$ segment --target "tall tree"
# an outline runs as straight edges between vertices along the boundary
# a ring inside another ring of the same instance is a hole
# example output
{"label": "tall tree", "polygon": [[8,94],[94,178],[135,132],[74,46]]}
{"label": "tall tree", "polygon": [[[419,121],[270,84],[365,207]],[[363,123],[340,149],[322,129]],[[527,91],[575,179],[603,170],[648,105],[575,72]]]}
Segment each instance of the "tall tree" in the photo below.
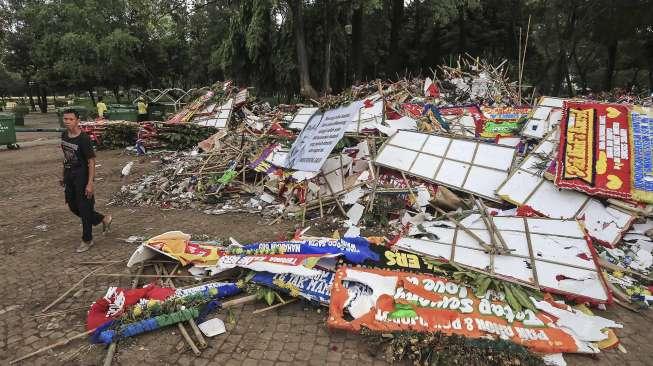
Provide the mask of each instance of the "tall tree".
{"label": "tall tree", "polygon": [[292,14],[293,29],[294,31],[297,56],[297,61],[299,69],[300,87],[300,94],[309,98],[317,98],[318,95],[312,85],[310,77],[309,65],[304,34],[304,26],[303,11],[304,5],[302,0],[287,0]]}

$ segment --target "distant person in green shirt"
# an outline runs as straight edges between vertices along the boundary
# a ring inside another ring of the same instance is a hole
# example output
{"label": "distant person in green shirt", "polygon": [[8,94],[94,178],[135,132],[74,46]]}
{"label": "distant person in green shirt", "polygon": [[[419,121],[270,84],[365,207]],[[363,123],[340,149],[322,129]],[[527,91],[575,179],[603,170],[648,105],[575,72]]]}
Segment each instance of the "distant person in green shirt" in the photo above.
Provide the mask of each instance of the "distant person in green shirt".
{"label": "distant person in green shirt", "polygon": [[137,106],[138,110],[138,120],[139,122],[146,121],[147,119],[147,105],[144,100],[141,96],[138,100]]}
{"label": "distant person in green shirt", "polygon": [[97,109],[98,117],[100,118],[104,118],[104,114],[107,110],[107,106],[106,105],[103,101],[103,99],[102,97],[98,97],[98,101],[96,105]]}

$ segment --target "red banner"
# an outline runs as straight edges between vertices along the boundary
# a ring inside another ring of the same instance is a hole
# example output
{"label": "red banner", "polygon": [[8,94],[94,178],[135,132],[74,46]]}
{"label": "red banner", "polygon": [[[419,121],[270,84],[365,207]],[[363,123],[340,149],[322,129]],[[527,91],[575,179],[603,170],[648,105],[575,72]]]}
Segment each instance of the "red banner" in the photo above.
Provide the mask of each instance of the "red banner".
{"label": "red banner", "polygon": [[[573,337],[562,329],[549,326],[554,323],[554,319],[542,312],[535,312],[529,309],[518,311],[513,310],[506,302],[493,299],[489,296],[489,291],[483,299],[476,297],[471,288],[460,285],[451,280],[430,275],[359,268],[350,268],[343,266],[338,269],[332,287],[328,323],[328,327],[354,331],[358,331],[363,327],[382,332],[405,331],[434,332],[438,331],[448,334],[457,334],[473,338],[488,337],[507,339],[541,353],[580,352],[579,346]],[[343,281],[351,283],[359,282],[369,287],[371,291],[353,291],[344,286]],[[352,317],[343,315],[346,308]]]}
{"label": "red banner", "polygon": [[560,126],[560,140],[556,171],[555,184],[560,187],[574,189],[598,196],[627,199],[631,198],[632,181],[631,177],[632,163],[630,146],[632,138],[629,117],[629,109],[626,105],[583,102],[565,102],[563,115]]}

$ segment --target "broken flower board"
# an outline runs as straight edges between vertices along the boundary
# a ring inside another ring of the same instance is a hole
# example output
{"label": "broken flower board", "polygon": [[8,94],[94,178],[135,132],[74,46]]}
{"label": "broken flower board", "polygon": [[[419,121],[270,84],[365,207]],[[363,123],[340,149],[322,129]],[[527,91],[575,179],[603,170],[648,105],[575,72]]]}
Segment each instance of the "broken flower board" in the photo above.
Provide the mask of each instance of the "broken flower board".
{"label": "broken flower board", "polygon": [[551,218],[564,219],[572,219],[577,218],[583,221],[588,234],[606,246],[615,247],[623,234],[634,220],[635,216],[616,207],[610,206],[605,206],[599,201],[583,193],[571,190],[561,190],[544,177],[544,173],[554,158],[558,144],[557,129],[547,136],[522,162],[518,168],[514,170],[508,179],[499,186],[497,193],[502,199],[519,206],[528,206],[540,214]]}
{"label": "broken flower board", "polygon": [[494,193],[499,186],[507,177],[515,155],[515,149],[512,147],[442,136],[402,130],[397,132],[385,142],[375,160],[375,164],[405,172],[432,182],[474,194],[500,203],[501,199]]}
{"label": "broken flower board", "polygon": [[[509,217],[495,217],[491,219],[498,230],[494,233],[499,236],[508,248],[508,253],[504,254],[487,253],[477,240],[457,226],[452,227],[432,226],[427,228],[427,223],[421,225],[428,234],[435,235],[435,239],[401,238],[395,245],[397,248],[433,259],[455,263],[508,280],[597,303],[606,303],[612,300],[597,262],[594,251],[581,226],[574,220],[560,220],[544,218]],[[474,214],[461,221],[467,229],[486,242],[490,242],[490,232],[479,214]]]}
{"label": "broken flower board", "polygon": [[631,114],[632,128],[632,138],[633,184],[633,199],[644,202],[653,203],[653,108],[634,107]]}
{"label": "broken flower board", "polygon": [[562,116],[562,110],[564,99],[549,97],[541,97],[525,125],[522,131],[522,135],[529,138],[541,139],[552,131],[556,129]]}
{"label": "broken flower board", "polygon": [[589,102],[565,102],[564,111],[560,128],[560,140],[556,171],[555,184],[560,187],[582,191],[592,195],[615,198],[632,199],[632,163],[631,142],[633,138],[630,123],[629,109],[626,105]]}
{"label": "broken flower board", "polygon": [[[343,266],[338,269],[333,283],[327,323],[329,327],[359,332],[362,327],[381,332],[404,331],[434,332],[438,331],[448,334],[457,334],[473,338],[491,336],[495,338],[507,339],[541,353],[580,352],[592,353],[597,352],[592,346],[576,338],[564,330],[553,325],[553,319],[541,312],[536,313],[531,310],[516,312],[506,302],[476,297],[471,289],[445,278],[419,274],[347,267]],[[363,284],[371,288],[371,293],[352,292],[344,285],[344,281]],[[347,320],[344,313],[345,309],[349,311],[354,320]]]}

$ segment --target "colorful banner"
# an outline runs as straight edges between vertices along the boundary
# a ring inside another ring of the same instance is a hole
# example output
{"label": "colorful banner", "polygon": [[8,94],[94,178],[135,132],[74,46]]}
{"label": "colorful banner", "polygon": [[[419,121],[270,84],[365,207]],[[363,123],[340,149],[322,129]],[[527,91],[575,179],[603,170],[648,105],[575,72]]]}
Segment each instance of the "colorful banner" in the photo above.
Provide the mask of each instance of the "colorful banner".
{"label": "colorful banner", "polygon": [[216,266],[205,268],[213,275],[220,272],[237,267],[249,269],[255,271],[265,271],[273,273],[288,273],[313,278],[320,275],[320,270],[313,268],[321,259],[332,258],[338,256],[331,254],[285,254],[283,255],[224,255],[220,257]]}
{"label": "colorful banner", "polygon": [[370,247],[380,258],[376,261],[367,261],[364,263],[366,266],[391,270],[400,270],[411,272],[430,274],[435,273],[434,269],[438,268],[423,256],[408,252],[396,249],[394,249],[381,245],[374,245]]}
{"label": "colorful banner", "polygon": [[626,199],[630,199],[632,187],[631,131],[628,107],[623,105],[585,102],[566,102],[560,127],[560,140],[555,182],[559,187],[579,190],[594,195]]}
{"label": "colorful banner", "polygon": [[364,237],[351,237],[349,238],[336,239],[326,238],[309,238],[283,242],[258,243],[246,245],[242,248],[245,250],[270,250],[280,248],[287,254],[334,254],[343,255],[349,262],[356,263],[362,263],[367,260],[378,261],[378,255],[370,250],[370,244]]}
{"label": "colorful banner", "polygon": [[464,105],[466,106],[442,107],[437,109],[441,116],[445,117],[448,116],[471,116],[477,124],[481,122],[484,118],[482,113],[480,109],[477,105]]}
{"label": "colorful banner", "polygon": [[634,107],[631,115],[632,125],[632,139],[633,173],[633,190],[632,195],[635,200],[649,203],[653,203],[653,108]]}
{"label": "colorful banner", "polygon": [[532,107],[488,107],[484,106],[481,108],[484,118],[491,119],[513,120],[517,120],[527,118],[532,111]]}
{"label": "colorful banner", "polygon": [[[404,331],[433,332],[439,331],[448,334],[457,334],[472,338],[491,337],[505,339],[542,353],[581,352],[588,352],[587,348],[570,334],[561,329],[549,326],[555,321],[544,313],[530,310],[515,311],[506,302],[492,299],[488,299],[490,292],[483,298],[479,298],[474,295],[472,289],[447,279],[428,275],[357,268],[350,268],[343,266],[336,273],[332,288],[329,315],[327,323],[329,327],[359,332],[362,327],[381,332]],[[370,287],[372,292],[351,294],[342,282],[361,283]],[[344,316],[345,309],[351,316]]]}
{"label": "colorful banner", "polygon": [[524,120],[504,119],[485,119],[476,125],[476,136],[483,138],[488,138],[493,139],[497,137],[506,137],[517,136],[519,131],[522,129]]}
{"label": "colorful banner", "polygon": [[152,238],[145,242],[144,245],[162,252],[175,258],[184,266],[190,263],[197,264],[215,264],[219,256],[218,247],[212,245],[196,243],[190,241],[191,236],[180,231],[170,231]]}
{"label": "colorful banner", "polygon": [[284,291],[294,296],[300,296],[310,301],[328,304],[330,300],[330,294],[334,273],[320,270],[318,276],[311,278],[287,273],[275,274],[267,272],[259,272],[255,274],[251,280],[258,284]]}

